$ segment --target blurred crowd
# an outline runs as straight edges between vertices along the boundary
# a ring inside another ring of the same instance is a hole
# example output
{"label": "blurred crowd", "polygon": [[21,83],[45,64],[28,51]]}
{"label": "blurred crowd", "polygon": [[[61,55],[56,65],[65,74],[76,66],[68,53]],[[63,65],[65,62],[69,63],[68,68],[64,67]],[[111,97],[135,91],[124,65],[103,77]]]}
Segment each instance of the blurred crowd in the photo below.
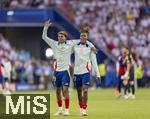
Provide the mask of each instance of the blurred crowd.
{"label": "blurred crowd", "polygon": [[150,5],[149,1],[147,0],[64,0],[63,4],[58,4],[58,6],[65,14],[70,20],[76,24],[78,28],[87,27],[87,25],[90,29],[90,33],[89,36],[91,41],[95,41],[94,42],[100,49],[105,50],[115,57],[117,60],[117,58],[120,54],[120,50],[122,46],[127,46],[131,52],[136,53],[137,74],[137,78],[140,79],[144,79],[146,80],[142,82],[146,82],[150,80],[150,13],[148,13],[145,9],[147,8],[148,4]]}
{"label": "blurred crowd", "polygon": [[104,49],[106,49],[112,54],[116,57],[120,54],[120,50],[119,52],[121,46],[127,46],[129,47],[131,51],[138,52],[141,58],[146,60],[150,58],[150,15],[144,13],[144,7],[148,4],[148,0],[12,0],[8,2],[6,2],[5,7],[14,8],[26,8],[33,7],[42,8],[49,7],[53,5],[57,6],[68,18],[78,26],[78,28],[85,26],[89,26],[90,28],[90,39],[95,42],[99,48]]}
{"label": "blurred crowd", "polygon": [[[120,50],[121,46],[128,46],[131,52],[135,52],[138,57],[137,62],[139,77],[146,79],[144,80],[150,79],[150,21],[150,15],[145,10],[149,3],[150,6],[149,0],[10,0],[5,3],[3,7],[14,8],[31,8],[29,7],[43,8],[53,6],[55,6],[61,10],[70,20],[70,21],[75,23],[78,28],[86,26],[90,27],[90,33],[89,35],[91,40],[101,49],[106,50],[116,58],[120,55]],[[5,40],[1,40],[1,44],[5,44],[6,50],[10,54],[9,57],[17,68],[20,67],[26,67],[28,73],[34,72],[34,67],[41,67],[37,72],[41,75],[43,65],[48,62],[44,63],[40,61],[36,61],[31,57],[29,53],[24,50],[18,51],[17,52],[15,48],[11,48],[9,43]],[[0,52],[5,52],[4,47]],[[33,75],[29,76],[30,80]],[[3,38],[1,35],[1,39]],[[107,69],[109,69],[109,65]]]}
{"label": "blurred crowd", "polygon": [[7,8],[5,7],[10,8],[28,8],[33,7],[42,8],[49,7],[47,6],[51,5],[52,0],[6,0],[6,1],[3,5],[3,7]]}
{"label": "blurred crowd", "polygon": [[9,41],[1,34],[0,35],[0,62],[4,60],[2,59],[6,59],[11,62],[11,81],[14,82],[21,83],[25,83],[34,84],[38,86],[38,85],[42,83],[45,85],[45,89],[48,89],[48,85],[50,80],[52,77],[53,72],[52,67],[52,60],[48,61],[44,61],[37,59],[33,58],[28,51],[21,49],[23,50],[18,50],[14,47],[12,47]]}
{"label": "blurred crowd", "polygon": [[57,6],[68,3],[68,0],[6,0],[2,1],[2,7],[7,8],[41,8],[39,9],[43,8],[46,8],[47,6],[47,8],[51,6]]}
{"label": "blurred crowd", "polygon": [[146,0],[68,0],[68,3],[63,6],[65,7],[59,7],[62,9],[70,9],[65,11],[70,11],[71,21],[72,19],[79,28],[88,25],[90,28],[90,37],[92,41],[93,39],[98,46],[98,47],[103,49],[107,48],[113,55],[117,57],[118,56],[120,52],[119,51],[121,46],[127,46],[132,49],[129,50],[133,51],[138,52],[140,56],[144,59],[150,59],[150,27],[150,15],[146,14],[143,13],[143,7],[146,6]]}

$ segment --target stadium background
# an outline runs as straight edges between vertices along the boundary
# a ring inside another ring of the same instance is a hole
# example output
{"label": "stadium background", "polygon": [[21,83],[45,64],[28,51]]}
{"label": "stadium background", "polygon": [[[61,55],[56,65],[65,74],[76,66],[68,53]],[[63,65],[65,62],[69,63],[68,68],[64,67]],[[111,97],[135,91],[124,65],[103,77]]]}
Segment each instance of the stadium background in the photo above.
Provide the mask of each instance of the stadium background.
{"label": "stadium background", "polygon": [[[44,90],[48,90],[47,82],[50,82],[50,87],[53,91],[54,88],[51,83],[53,75],[53,58],[51,55],[51,50],[47,50],[48,46],[42,39],[42,33],[43,25],[44,21],[50,19],[53,23],[53,27],[49,29],[48,35],[57,41],[57,32],[60,30],[66,30],[69,35],[68,39],[75,39],[79,38],[79,29],[84,26],[90,26],[90,36],[89,40],[97,47],[98,51],[97,55],[97,59],[101,73],[104,73],[105,82],[101,85],[99,81],[95,80],[94,74],[92,74],[92,89],[98,88],[109,87],[115,87],[116,81],[116,77],[115,64],[116,60],[120,53],[121,46],[128,46],[131,50],[137,54],[137,71],[136,76],[138,87],[143,87],[150,88],[150,0],[1,0],[0,3],[0,58],[3,58],[3,55],[6,55],[11,61],[13,67],[12,74],[12,84],[12,89],[18,91]],[[73,87],[73,81],[72,84]]]}

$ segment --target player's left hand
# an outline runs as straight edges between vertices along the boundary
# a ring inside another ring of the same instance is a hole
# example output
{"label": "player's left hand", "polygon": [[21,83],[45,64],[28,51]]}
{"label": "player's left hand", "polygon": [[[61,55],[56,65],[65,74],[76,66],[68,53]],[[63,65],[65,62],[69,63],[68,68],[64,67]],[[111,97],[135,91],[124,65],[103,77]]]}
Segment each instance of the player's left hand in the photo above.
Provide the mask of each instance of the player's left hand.
{"label": "player's left hand", "polygon": [[123,83],[125,87],[128,83],[128,79],[124,79],[123,82]]}
{"label": "player's left hand", "polygon": [[48,27],[47,28],[51,26],[53,24],[49,21],[51,20],[47,20],[46,22],[45,20],[44,27]]}
{"label": "player's left hand", "polygon": [[96,54],[97,53],[97,49],[94,47],[92,47],[91,50],[93,52]]}
{"label": "player's left hand", "polygon": [[56,78],[54,76],[52,80],[52,84],[55,88],[56,84]]}
{"label": "player's left hand", "polygon": [[96,77],[96,81],[97,79],[100,83],[101,85],[101,77]]}
{"label": "player's left hand", "polygon": [[126,76],[125,75],[121,76],[121,78],[122,80],[129,79],[129,76]]}
{"label": "player's left hand", "polygon": [[121,75],[121,79],[124,80],[125,78],[124,74],[122,77]]}

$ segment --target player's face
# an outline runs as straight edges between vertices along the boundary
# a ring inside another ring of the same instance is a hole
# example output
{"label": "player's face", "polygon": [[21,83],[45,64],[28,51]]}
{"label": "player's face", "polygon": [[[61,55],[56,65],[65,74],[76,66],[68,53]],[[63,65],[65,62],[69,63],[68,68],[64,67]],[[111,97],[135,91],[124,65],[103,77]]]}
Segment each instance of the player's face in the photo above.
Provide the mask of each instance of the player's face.
{"label": "player's face", "polygon": [[80,42],[82,43],[86,43],[86,42],[88,38],[88,34],[86,33],[81,33],[80,36]]}
{"label": "player's face", "polygon": [[121,54],[124,58],[127,54],[127,52],[126,48],[122,48],[121,50]]}
{"label": "player's face", "polygon": [[129,50],[127,48],[126,50],[127,54],[129,54]]}
{"label": "player's face", "polygon": [[60,43],[64,43],[66,40],[66,39],[65,35],[61,34],[58,34],[58,39]]}

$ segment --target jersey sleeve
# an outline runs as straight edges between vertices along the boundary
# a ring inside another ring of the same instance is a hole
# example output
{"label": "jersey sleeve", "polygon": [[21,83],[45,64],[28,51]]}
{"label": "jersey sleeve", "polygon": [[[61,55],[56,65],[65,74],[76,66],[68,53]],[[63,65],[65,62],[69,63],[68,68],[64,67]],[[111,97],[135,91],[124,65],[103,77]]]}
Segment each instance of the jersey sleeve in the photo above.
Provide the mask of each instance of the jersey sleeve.
{"label": "jersey sleeve", "polygon": [[100,77],[100,74],[97,63],[96,54],[92,52],[91,51],[91,55],[90,58],[92,63],[92,67],[93,67],[97,77]]}
{"label": "jersey sleeve", "polygon": [[91,48],[96,47],[89,41],[87,41],[87,43],[89,46]]}
{"label": "jersey sleeve", "polygon": [[57,42],[47,36],[47,32],[48,28],[46,27],[44,27],[43,30],[42,39],[53,49],[55,47],[56,43]]}

